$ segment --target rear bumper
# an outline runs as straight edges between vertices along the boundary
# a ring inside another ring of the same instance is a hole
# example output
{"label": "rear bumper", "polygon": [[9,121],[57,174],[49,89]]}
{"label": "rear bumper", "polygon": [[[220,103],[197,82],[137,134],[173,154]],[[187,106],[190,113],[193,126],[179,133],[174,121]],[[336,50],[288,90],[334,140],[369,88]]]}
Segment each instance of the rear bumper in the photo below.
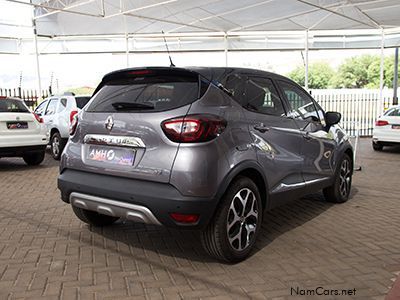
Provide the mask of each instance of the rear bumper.
{"label": "rear bumper", "polygon": [[47,145],[35,145],[33,146],[28,146],[8,147],[0,147],[0,157],[19,157],[24,155],[25,154],[40,152],[45,151]]}
{"label": "rear bumper", "polygon": [[[182,196],[176,188],[169,184],[139,180],[92,173],[69,169],[65,169],[58,177],[58,187],[61,192],[62,200],[67,203],[83,208],[96,211],[100,213],[122,217],[136,221],[141,222],[159,225],[161,224],[170,227],[186,227],[192,229],[199,229],[204,228],[212,217],[218,200],[207,198]],[[188,224],[176,223],[169,215],[170,213],[193,214],[198,214],[199,218],[198,222],[194,224]]]}

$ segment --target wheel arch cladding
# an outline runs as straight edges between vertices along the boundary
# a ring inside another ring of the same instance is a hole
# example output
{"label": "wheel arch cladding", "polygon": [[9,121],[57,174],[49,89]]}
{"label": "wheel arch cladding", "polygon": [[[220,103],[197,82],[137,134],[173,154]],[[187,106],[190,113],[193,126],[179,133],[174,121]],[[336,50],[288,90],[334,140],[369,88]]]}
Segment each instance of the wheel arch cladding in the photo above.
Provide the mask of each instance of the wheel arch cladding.
{"label": "wheel arch cladding", "polygon": [[353,150],[349,147],[345,149],[344,154],[345,154],[349,155],[351,163],[351,167],[353,168],[351,168],[353,171],[354,165],[354,155]]}
{"label": "wheel arch cladding", "polygon": [[263,175],[261,167],[255,162],[249,161],[244,161],[231,170],[221,185],[219,190],[216,196],[216,199],[220,200],[227,190],[230,185],[236,178],[240,176],[244,176],[250,178],[258,187],[261,198],[263,205],[264,211],[268,206],[268,183],[264,175]]}
{"label": "wheel arch cladding", "polygon": [[59,130],[56,128],[52,128],[50,131],[50,137],[52,137],[54,133],[58,132],[59,134]]}

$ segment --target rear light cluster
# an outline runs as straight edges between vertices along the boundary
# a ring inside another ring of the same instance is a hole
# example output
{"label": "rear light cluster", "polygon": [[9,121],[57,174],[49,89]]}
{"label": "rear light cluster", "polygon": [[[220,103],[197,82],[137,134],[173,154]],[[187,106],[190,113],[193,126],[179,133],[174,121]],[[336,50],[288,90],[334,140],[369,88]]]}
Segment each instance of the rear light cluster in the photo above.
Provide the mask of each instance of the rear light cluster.
{"label": "rear light cluster", "polygon": [[70,135],[74,135],[75,132],[77,127],[78,121],[78,111],[76,110],[72,110],[70,114],[70,124],[69,133]]}
{"label": "rear light cluster", "polygon": [[43,123],[44,122],[42,118],[38,115],[35,113],[33,113],[33,114],[35,118],[39,123]]}
{"label": "rear light cluster", "polygon": [[169,139],[174,142],[185,143],[191,143],[204,142],[209,141],[220,135],[226,127],[227,123],[223,118],[217,116],[205,114],[199,114],[195,115],[188,115],[184,117],[179,117],[171,119],[166,120],[161,123],[162,130]]}
{"label": "rear light cluster", "polygon": [[389,125],[389,122],[384,120],[377,120],[375,124],[377,126],[384,126]]}

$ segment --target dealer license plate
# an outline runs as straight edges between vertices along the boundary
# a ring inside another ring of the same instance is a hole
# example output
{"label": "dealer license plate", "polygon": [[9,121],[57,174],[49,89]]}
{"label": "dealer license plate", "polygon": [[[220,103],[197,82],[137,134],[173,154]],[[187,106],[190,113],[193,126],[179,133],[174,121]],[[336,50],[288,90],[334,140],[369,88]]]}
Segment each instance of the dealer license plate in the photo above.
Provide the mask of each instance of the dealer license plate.
{"label": "dealer license plate", "polygon": [[134,162],[136,151],[132,150],[106,147],[90,146],[86,156],[87,160],[102,162],[117,165],[132,166]]}
{"label": "dealer license plate", "polygon": [[28,129],[28,124],[27,122],[23,122],[17,121],[15,122],[7,122],[7,128],[11,130],[14,129]]}

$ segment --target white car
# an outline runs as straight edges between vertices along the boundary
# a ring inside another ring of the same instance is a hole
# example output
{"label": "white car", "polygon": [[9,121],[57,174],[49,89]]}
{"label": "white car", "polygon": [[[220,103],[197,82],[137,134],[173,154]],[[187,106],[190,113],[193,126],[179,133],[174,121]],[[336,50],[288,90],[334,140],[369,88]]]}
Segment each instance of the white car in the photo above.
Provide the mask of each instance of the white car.
{"label": "white car", "polygon": [[384,113],[381,117],[379,117],[375,124],[373,135],[372,145],[374,150],[379,151],[383,149],[383,146],[392,146],[400,143],[400,105],[391,108]]}
{"label": "white car", "polygon": [[49,139],[47,131],[42,119],[30,111],[29,109],[21,99],[10,98],[6,97],[0,97],[0,157],[22,157],[28,165],[38,165],[44,160],[46,147],[48,143]]}
{"label": "white car", "polygon": [[76,96],[69,94],[70,95],[54,96],[47,98],[35,109],[35,113],[39,116],[43,118],[50,136],[51,153],[54,159],[59,160],[69,137],[69,128],[74,115],[78,113],[88,102],[90,100],[90,96]]}

